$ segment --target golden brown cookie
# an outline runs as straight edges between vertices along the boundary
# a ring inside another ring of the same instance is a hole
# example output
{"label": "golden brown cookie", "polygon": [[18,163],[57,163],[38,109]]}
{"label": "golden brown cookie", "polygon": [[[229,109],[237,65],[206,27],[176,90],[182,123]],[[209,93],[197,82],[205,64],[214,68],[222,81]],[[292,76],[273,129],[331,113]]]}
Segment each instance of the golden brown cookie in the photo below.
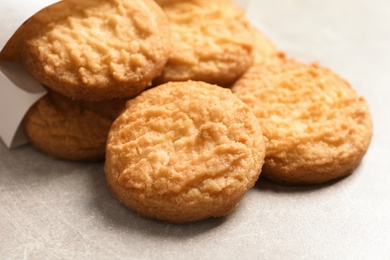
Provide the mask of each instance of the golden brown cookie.
{"label": "golden brown cookie", "polygon": [[268,138],[266,156],[262,176],[278,182],[292,184],[319,184],[351,174],[368,149],[372,135],[372,122],[368,106],[364,99],[358,96],[348,83],[333,72],[316,64],[307,65],[291,60],[281,59],[265,64],[253,66],[233,87],[232,91],[252,109],[262,125],[264,136]]}
{"label": "golden brown cookie", "polygon": [[125,105],[125,100],[115,100],[95,102],[79,101],[73,100],[53,91],[49,91],[49,93],[42,98],[30,108],[23,121],[23,125],[28,138],[31,144],[38,149],[54,157],[62,159],[80,161],[94,161],[103,160],[105,156],[105,148],[107,136],[112,123],[116,118]]}
{"label": "golden brown cookie", "polygon": [[198,80],[223,86],[229,85],[242,75],[250,66],[253,59],[252,55],[253,43],[252,31],[243,11],[230,0],[157,0],[167,15],[170,23],[172,42],[172,50],[166,66],[161,76],[156,80],[156,84],[172,81]]}
{"label": "golden brown cookie", "polygon": [[113,124],[108,137],[105,170],[106,178],[109,186],[116,198],[127,207],[144,216],[160,220],[178,223],[196,221],[210,217],[224,216],[232,212],[247,190],[254,185],[260,173],[265,153],[265,146],[260,125],[250,109],[227,89],[201,82],[188,81],[167,83],[146,91],[134,99],[127,102],[126,109]]}
{"label": "golden brown cookie", "polygon": [[90,0],[76,1],[66,0],[57,3],[44,9],[33,16],[26,22],[22,58],[26,69],[39,81],[50,88],[68,97],[95,101],[116,98],[127,98],[137,94],[150,85],[152,80],[161,73],[169,54],[169,26],[165,15],[161,8],[152,0]]}

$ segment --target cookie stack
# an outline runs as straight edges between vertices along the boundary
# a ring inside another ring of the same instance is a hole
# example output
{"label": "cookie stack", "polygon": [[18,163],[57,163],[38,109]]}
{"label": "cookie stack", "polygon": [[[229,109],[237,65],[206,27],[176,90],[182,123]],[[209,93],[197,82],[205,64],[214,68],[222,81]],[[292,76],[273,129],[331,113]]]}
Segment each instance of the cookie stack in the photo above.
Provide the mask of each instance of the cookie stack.
{"label": "cookie stack", "polygon": [[0,58],[10,60],[21,60],[28,72],[48,89],[48,94],[34,105],[28,112],[23,122],[25,131],[32,145],[42,151],[54,157],[68,160],[93,161],[104,159],[107,134],[112,123],[124,106],[126,100],[137,95],[149,86],[154,78],[161,74],[169,54],[170,33],[166,15],[154,1],[67,1],[59,2],[40,11],[25,22],[11,39],[2,53]]}
{"label": "cookie stack", "polygon": [[262,170],[262,176],[281,183],[292,184],[319,184],[351,174],[368,149],[372,134],[372,122],[367,104],[345,81],[330,70],[315,64],[304,64],[285,57],[261,32],[250,25],[243,11],[230,0],[90,0],[78,1],[64,0],[45,9],[30,18],[20,29],[21,59],[28,72],[49,89],[49,93],[32,107],[24,119],[24,127],[32,145],[57,158],[87,161],[105,159],[105,172],[108,185],[117,199],[127,207],[144,216],[160,220],[178,223],[196,221],[211,217],[225,216],[233,211],[249,188],[253,187]]}

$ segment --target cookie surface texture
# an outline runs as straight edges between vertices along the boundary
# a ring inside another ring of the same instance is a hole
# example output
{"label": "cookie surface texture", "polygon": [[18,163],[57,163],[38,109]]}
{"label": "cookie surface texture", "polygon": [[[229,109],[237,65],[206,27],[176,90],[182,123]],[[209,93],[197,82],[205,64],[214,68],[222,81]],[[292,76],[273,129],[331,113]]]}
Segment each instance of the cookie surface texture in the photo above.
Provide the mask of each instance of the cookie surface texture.
{"label": "cookie surface texture", "polygon": [[260,174],[265,152],[264,140],[258,120],[247,106],[227,89],[201,82],[186,81],[188,82],[167,83],[146,91],[134,99],[127,102],[126,109],[113,124],[108,137],[105,170],[107,182],[115,197],[127,207],[144,216],[155,219],[176,223],[192,222],[212,217],[224,216],[232,212],[247,190],[254,185]]}
{"label": "cookie surface texture", "polygon": [[368,106],[364,99],[358,96],[348,83],[333,72],[316,64],[307,65],[291,60],[281,59],[277,62],[252,67],[233,87],[232,91],[253,109],[262,126],[264,136],[268,139],[266,156],[262,176],[275,181],[288,184],[319,184],[351,174],[368,149],[372,134],[372,122]]}
{"label": "cookie surface texture", "polygon": [[229,0],[215,0],[211,1],[207,0],[160,0],[155,2],[160,4],[167,15],[170,24],[172,41],[172,50],[166,66],[161,76],[155,81],[160,84],[171,81],[197,80],[219,85],[225,86],[233,82],[246,71],[252,62],[253,39],[250,27],[243,11],[235,5]]}
{"label": "cookie surface texture", "polygon": [[126,98],[134,96],[150,85],[152,80],[161,73],[169,54],[169,29],[166,16],[160,7],[153,0],[85,0],[81,1],[65,0],[57,3],[42,10],[29,19],[24,26],[25,31],[22,58],[25,67],[38,81],[50,88],[66,96],[76,99],[96,101],[114,98]]}
{"label": "cookie surface texture", "polygon": [[112,123],[123,109],[125,104],[125,100],[115,100],[95,102],[79,101],[75,101],[60,94],[50,91],[29,109],[23,121],[23,125],[28,138],[31,144],[38,149],[51,156],[56,158],[75,161],[99,161],[104,159],[105,155],[105,148],[107,136]]}

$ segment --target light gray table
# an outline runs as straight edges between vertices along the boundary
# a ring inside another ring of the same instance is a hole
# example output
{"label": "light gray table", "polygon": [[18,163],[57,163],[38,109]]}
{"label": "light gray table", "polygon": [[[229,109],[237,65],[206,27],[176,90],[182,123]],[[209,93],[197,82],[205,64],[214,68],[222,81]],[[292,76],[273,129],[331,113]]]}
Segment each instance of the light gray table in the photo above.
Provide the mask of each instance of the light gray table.
{"label": "light gray table", "polygon": [[249,191],[236,211],[229,217],[185,225],[172,225],[140,218],[117,203],[105,185],[102,164],[80,164],[54,160],[36,151],[29,146],[10,151],[0,142],[0,259],[236,259],[390,259],[390,110],[390,0],[272,0],[253,0],[247,11],[252,22],[274,41],[276,45],[290,56],[304,62],[318,61],[323,65],[331,68],[348,80],[360,94],[366,97],[373,115],[375,132],[369,152],[353,175],[340,181],[320,187],[285,187],[260,180],[256,187]]}

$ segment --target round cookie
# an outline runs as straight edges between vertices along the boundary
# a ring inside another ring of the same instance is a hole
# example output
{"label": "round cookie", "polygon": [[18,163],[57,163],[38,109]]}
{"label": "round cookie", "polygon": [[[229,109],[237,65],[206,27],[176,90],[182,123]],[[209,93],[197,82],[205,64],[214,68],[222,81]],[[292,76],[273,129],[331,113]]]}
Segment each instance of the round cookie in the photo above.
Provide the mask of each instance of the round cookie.
{"label": "round cookie", "polygon": [[169,54],[169,28],[166,16],[160,7],[152,0],[94,0],[74,1],[61,1],[42,10],[30,18],[24,25],[24,42],[22,50],[22,60],[29,73],[39,81],[51,89],[71,98],[95,101],[117,98],[125,98],[134,96],[150,85],[152,80],[161,73]]}
{"label": "round cookie", "polygon": [[243,11],[230,0],[157,0],[167,15],[171,29],[172,49],[170,56],[161,76],[154,83],[159,84],[174,81],[178,81],[193,80],[202,81],[223,86],[227,86],[236,80],[249,68],[252,63],[253,38],[251,28],[247,20]]}
{"label": "round cookie", "polygon": [[254,66],[233,86],[232,91],[252,109],[262,125],[263,133],[268,140],[262,176],[277,182],[289,184],[319,184],[351,174],[363,157],[369,146],[373,132],[371,118],[368,105],[363,98],[358,96],[348,83],[333,72],[316,64],[307,65],[292,60],[288,60],[282,57],[278,60],[276,59],[271,62]]}
{"label": "round cookie", "polygon": [[233,211],[247,190],[253,186],[260,174],[265,154],[265,143],[258,120],[247,106],[227,89],[201,82],[188,81],[186,82],[170,82],[148,90],[128,102],[124,111],[113,124],[109,134],[107,145],[105,171],[107,183],[117,199],[126,206],[144,216],[160,220],[177,223],[189,222],[226,215]]}
{"label": "round cookie", "polygon": [[95,161],[104,160],[105,154],[105,148],[107,136],[112,123],[123,109],[125,105],[125,100],[115,100],[95,102],[79,101],[73,100],[53,91],[49,91],[48,93],[30,108],[24,118],[23,123],[24,128],[31,145],[51,156],[62,159],[78,161]]}

